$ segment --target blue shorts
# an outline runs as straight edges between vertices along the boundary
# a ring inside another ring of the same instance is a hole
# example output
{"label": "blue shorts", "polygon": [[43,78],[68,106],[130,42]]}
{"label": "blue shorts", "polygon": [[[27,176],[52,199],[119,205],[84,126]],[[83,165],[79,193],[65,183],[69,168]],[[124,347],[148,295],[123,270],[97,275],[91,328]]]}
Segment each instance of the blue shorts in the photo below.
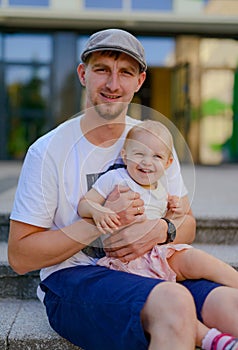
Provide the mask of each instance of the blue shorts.
{"label": "blue shorts", "polygon": [[[161,280],[149,278],[123,272],[111,270],[100,266],[78,266],[75,267],[63,269],[54,273],[47,278],[40,284],[42,289],[46,294],[44,300],[49,321],[53,329],[63,337],[67,339],[72,343],[81,347],[85,350],[144,350],[148,349],[148,340],[145,335],[141,324],[140,313],[149,294],[156,285],[165,281]],[[194,298],[199,319],[201,320],[201,309],[206,298],[210,291],[220,285],[204,280],[195,281],[189,280],[181,283],[190,290]]]}

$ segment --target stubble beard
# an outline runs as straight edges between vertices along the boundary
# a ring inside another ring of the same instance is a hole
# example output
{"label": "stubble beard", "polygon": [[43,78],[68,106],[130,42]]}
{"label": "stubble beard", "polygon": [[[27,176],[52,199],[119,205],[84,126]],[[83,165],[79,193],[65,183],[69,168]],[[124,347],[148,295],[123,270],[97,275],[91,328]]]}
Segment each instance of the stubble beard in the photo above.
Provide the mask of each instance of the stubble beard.
{"label": "stubble beard", "polygon": [[124,102],[112,102],[110,103],[102,104],[98,104],[94,105],[95,110],[99,116],[106,120],[113,120],[120,116],[121,115],[125,116],[127,111],[128,105],[128,103]]}

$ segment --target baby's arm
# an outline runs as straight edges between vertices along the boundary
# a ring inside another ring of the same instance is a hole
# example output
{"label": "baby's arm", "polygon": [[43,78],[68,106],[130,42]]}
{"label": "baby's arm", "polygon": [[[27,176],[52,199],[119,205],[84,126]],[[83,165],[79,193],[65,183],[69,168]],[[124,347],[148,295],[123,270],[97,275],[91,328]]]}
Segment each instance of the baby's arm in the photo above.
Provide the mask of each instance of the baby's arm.
{"label": "baby's arm", "polygon": [[78,212],[81,217],[93,218],[96,225],[100,232],[104,234],[108,233],[112,233],[117,230],[120,225],[119,216],[113,211],[108,208],[104,207],[105,198],[98,193],[95,189],[91,189],[80,201],[78,205]]}
{"label": "baby's arm", "polygon": [[184,210],[179,197],[174,195],[168,195],[168,204],[167,209],[168,207],[168,213],[167,211],[166,217],[173,216],[173,218],[183,216],[184,214]]}

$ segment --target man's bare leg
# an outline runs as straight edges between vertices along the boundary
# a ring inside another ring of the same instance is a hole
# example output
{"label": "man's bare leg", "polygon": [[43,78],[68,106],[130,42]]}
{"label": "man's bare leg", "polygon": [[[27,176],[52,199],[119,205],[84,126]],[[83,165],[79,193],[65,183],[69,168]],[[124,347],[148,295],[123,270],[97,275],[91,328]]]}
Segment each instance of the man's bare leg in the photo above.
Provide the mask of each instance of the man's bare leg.
{"label": "man's bare leg", "polygon": [[204,303],[202,310],[202,315],[204,324],[210,328],[214,327],[218,329],[224,333],[229,333],[238,338],[238,293],[237,289],[222,286],[214,289],[211,292],[207,297]]}
{"label": "man's bare leg", "polygon": [[[145,331],[150,336],[150,341],[149,350],[169,350],[173,349],[180,350],[194,350],[197,330],[197,324],[195,307],[193,299],[190,293],[181,285],[171,282],[164,282],[153,288],[145,304],[141,314],[142,323]],[[186,333],[184,333],[184,329],[186,329]]]}

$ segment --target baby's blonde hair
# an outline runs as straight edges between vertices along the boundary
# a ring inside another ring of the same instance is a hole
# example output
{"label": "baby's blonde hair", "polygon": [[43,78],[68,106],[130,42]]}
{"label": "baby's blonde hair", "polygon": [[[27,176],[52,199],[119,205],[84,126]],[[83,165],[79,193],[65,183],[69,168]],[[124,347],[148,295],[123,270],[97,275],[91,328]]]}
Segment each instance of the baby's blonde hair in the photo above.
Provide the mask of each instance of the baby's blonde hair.
{"label": "baby's blonde hair", "polygon": [[[169,130],[165,125],[158,121],[150,120],[145,120],[131,128],[127,134],[125,142],[124,147],[126,147],[127,141],[133,139],[131,140],[135,140],[138,133],[145,132],[150,133],[156,137],[161,141],[162,141],[168,150],[168,157],[172,156],[173,150],[173,138]],[[145,138],[145,142],[146,144],[146,140]]]}

